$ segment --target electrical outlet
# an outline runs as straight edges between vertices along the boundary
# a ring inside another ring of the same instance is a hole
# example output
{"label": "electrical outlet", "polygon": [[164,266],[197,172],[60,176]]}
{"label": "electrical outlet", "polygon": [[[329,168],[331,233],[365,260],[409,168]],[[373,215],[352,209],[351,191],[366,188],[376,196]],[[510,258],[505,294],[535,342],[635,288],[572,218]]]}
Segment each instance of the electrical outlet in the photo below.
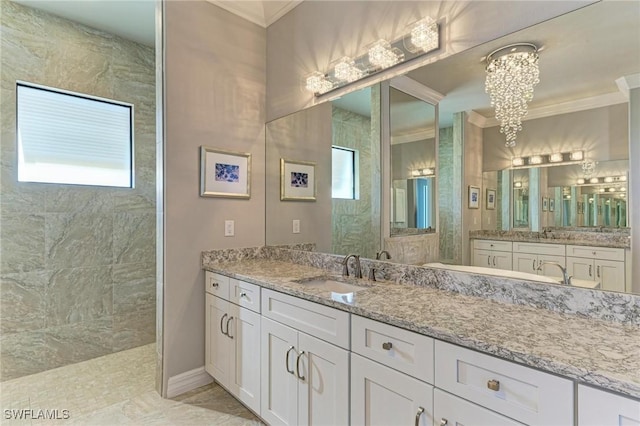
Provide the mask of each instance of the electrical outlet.
{"label": "electrical outlet", "polygon": [[293,230],[291,231],[295,234],[299,234],[300,232],[300,220],[293,220],[292,225]]}
{"label": "electrical outlet", "polygon": [[232,220],[226,220],[225,222],[225,226],[224,233],[225,237],[235,236],[234,235],[235,231],[234,230],[234,221]]}

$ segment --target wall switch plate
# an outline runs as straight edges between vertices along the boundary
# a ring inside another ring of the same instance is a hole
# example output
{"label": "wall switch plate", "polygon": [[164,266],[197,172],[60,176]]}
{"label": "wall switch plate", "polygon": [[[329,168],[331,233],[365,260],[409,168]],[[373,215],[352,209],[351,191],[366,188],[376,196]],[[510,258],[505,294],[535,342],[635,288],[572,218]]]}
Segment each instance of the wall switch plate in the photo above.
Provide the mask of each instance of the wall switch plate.
{"label": "wall switch plate", "polygon": [[225,237],[234,236],[235,231],[234,228],[234,221],[232,220],[226,220],[225,223],[224,233]]}
{"label": "wall switch plate", "polygon": [[293,230],[291,231],[295,234],[299,234],[300,232],[300,220],[293,220],[292,225]]}

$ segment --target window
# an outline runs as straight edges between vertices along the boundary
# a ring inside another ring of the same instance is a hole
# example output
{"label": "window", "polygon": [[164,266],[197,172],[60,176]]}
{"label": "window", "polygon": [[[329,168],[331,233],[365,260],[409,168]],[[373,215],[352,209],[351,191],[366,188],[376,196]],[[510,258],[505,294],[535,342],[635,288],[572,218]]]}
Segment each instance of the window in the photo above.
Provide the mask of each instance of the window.
{"label": "window", "polygon": [[357,157],[357,151],[337,146],[332,146],[332,198],[347,199],[357,199],[358,195],[357,188],[358,188]]}
{"label": "window", "polygon": [[55,89],[17,82],[17,133],[18,155],[18,180],[22,182],[32,182],[89,185],[121,187],[133,187],[133,105]]}

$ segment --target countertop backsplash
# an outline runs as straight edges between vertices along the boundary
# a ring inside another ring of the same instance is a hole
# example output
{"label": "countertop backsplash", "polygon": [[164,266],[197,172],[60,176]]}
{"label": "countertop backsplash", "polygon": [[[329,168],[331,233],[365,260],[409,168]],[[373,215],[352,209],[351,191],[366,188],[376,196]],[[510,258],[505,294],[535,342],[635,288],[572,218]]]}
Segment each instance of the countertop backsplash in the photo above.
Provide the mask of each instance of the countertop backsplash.
{"label": "countertop backsplash", "polygon": [[[363,277],[367,276],[370,268],[374,267],[378,281],[389,281],[401,284],[429,287],[470,296],[485,298],[499,302],[546,309],[555,312],[611,321],[624,324],[640,325],[640,296],[629,294],[611,292],[507,278],[453,271],[367,259],[361,259]],[[306,244],[291,246],[271,246],[250,248],[215,250],[202,253],[202,265],[204,269],[215,269],[215,264],[223,262],[236,262],[244,260],[274,260],[308,266],[324,270],[329,274],[341,274],[343,256],[313,252],[314,244]]]}
{"label": "countertop backsplash", "polygon": [[628,228],[613,231],[579,230],[566,230],[562,228],[551,228],[546,232],[515,231],[513,230],[506,231],[494,230],[482,230],[470,231],[469,236],[470,239],[483,239],[500,240],[518,242],[528,242],[558,244],[580,245],[584,245],[615,248],[630,248],[630,232]]}

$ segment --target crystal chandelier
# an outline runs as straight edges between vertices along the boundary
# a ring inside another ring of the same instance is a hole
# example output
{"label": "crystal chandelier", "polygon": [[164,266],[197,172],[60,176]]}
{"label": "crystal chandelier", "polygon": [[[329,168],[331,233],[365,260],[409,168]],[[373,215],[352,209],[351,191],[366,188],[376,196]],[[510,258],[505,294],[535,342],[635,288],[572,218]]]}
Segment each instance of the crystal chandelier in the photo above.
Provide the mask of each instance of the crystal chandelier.
{"label": "crystal chandelier", "polygon": [[503,47],[494,51],[487,56],[485,91],[490,94],[491,106],[495,107],[496,117],[500,124],[500,132],[506,135],[506,147],[514,147],[516,143],[516,133],[522,129],[521,121],[527,115],[527,104],[532,100],[534,86],[539,83],[538,50],[535,45],[527,43],[520,43]]}

